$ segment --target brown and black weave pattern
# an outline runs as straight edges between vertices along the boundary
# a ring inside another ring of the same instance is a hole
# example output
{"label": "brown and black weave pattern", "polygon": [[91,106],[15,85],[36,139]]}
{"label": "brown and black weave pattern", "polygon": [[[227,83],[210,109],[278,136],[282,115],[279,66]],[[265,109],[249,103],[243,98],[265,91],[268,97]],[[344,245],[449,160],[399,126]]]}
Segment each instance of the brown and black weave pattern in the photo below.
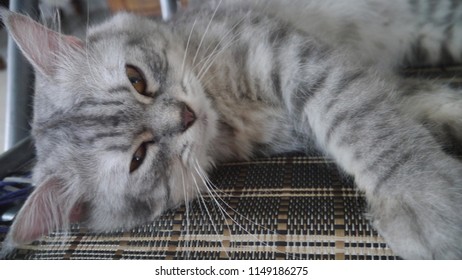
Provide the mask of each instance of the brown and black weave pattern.
{"label": "brown and black weave pattern", "polygon": [[[319,156],[290,155],[239,163],[232,163],[221,165],[211,177],[220,195],[214,199],[206,196],[192,203],[187,212],[185,207],[166,213],[152,224],[139,227],[130,231],[122,231],[100,234],[95,234],[75,226],[67,237],[62,233],[55,233],[15,252],[10,258],[29,259],[292,259],[394,259],[394,255],[364,218],[365,204],[363,197],[357,192],[351,180],[342,176],[331,162]],[[222,207],[217,207],[217,201]]]}

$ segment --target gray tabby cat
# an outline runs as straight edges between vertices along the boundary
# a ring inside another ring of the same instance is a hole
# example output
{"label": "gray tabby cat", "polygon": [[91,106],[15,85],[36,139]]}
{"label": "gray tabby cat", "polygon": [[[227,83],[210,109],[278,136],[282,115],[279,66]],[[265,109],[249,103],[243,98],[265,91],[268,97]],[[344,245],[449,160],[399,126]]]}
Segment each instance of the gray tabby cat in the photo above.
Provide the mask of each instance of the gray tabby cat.
{"label": "gray tabby cat", "polygon": [[448,87],[426,81],[406,80],[394,74],[397,66],[462,62],[462,5],[460,1],[302,0],[296,1],[210,1],[165,23],[129,14],[119,14],[106,22],[89,30],[85,41],[53,32],[24,16],[6,11],[1,13],[10,33],[35,68],[37,75],[33,127],[38,160],[33,172],[37,187],[17,216],[5,243],[8,248],[29,242],[77,220],[96,231],[132,227],[152,220],[167,209],[176,207],[192,199],[206,189],[202,175],[220,161],[247,159],[257,154],[271,154],[316,147],[333,158],[342,169],[354,176],[356,184],[366,194],[373,224],[395,252],[405,258],[462,258],[462,162],[443,151],[448,140],[462,141],[462,95]]}

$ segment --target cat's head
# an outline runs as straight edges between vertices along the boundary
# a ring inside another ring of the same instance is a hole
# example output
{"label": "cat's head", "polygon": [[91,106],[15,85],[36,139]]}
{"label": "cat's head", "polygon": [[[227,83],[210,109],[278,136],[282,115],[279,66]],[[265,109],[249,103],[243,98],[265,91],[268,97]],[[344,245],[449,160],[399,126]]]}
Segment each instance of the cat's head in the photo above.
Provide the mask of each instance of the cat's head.
{"label": "cat's head", "polygon": [[216,115],[189,63],[184,60],[185,50],[184,42],[176,38],[168,27],[155,21],[128,14],[121,14],[100,25],[89,30],[85,40],[61,34],[48,29],[25,16],[5,11],[0,11],[10,34],[34,68],[37,75],[34,103],[33,136],[36,144],[37,162],[33,174],[37,187],[16,218],[9,235],[12,242],[17,244],[26,243],[74,221],[80,221],[96,230],[106,230],[129,227],[152,220],[163,211],[182,203],[194,197],[203,184],[198,173],[211,165],[209,144],[216,134]]}

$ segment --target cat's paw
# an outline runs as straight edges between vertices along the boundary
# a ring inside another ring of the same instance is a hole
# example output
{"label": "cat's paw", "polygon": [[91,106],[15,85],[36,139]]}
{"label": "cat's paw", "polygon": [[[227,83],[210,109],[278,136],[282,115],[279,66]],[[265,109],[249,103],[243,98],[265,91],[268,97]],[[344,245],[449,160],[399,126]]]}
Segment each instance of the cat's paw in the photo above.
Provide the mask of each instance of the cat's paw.
{"label": "cat's paw", "polygon": [[444,169],[434,164],[428,163],[433,168],[424,168],[421,173],[406,177],[393,185],[381,186],[390,188],[386,190],[377,190],[377,194],[369,200],[374,226],[385,239],[393,251],[398,255],[406,259],[462,259],[462,163],[456,160],[448,159]]}
{"label": "cat's paw", "polygon": [[408,93],[403,96],[399,105],[405,113],[425,126],[433,135],[448,151],[462,155],[462,92],[443,85],[438,85],[431,82],[427,82],[419,80],[408,80],[408,84],[403,88],[403,92]]}

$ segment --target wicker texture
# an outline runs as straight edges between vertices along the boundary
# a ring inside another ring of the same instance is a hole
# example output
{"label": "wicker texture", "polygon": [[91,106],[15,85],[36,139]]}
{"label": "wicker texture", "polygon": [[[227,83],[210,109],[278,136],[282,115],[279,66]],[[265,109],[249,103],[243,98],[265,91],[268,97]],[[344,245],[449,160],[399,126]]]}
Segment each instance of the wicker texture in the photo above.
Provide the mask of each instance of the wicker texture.
{"label": "wicker texture", "polygon": [[24,259],[175,259],[349,259],[374,258],[385,259],[394,258],[393,254],[364,218],[365,203],[363,197],[356,190],[351,180],[341,175],[332,163],[318,156],[289,155],[246,162],[224,164],[215,171],[211,178],[220,193],[220,199],[216,199],[222,208],[218,207],[214,199],[206,196],[192,203],[187,214],[185,207],[166,213],[155,222],[129,231],[122,231],[100,234],[95,234],[75,225],[67,238],[62,232],[55,233],[17,251],[9,257]]}

